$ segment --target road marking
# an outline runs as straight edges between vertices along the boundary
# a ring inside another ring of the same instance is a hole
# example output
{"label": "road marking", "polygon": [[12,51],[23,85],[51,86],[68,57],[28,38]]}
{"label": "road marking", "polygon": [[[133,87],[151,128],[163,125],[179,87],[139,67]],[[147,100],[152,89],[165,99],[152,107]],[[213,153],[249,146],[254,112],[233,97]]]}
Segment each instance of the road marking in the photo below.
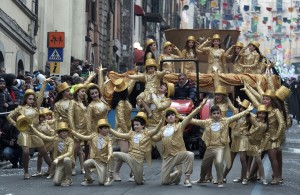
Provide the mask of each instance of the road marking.
{"label": "road marking", "polygon": [[[263,195],[264,193],[262,192],[263,184],[260,182],[256,182],[255,186],[251,193],[251,195]],[[265,173],[265,177],[268,178],[267,175],[268,172],[269,174],[270,167],[271,167],[269,158],[268,158],[267,154],[266,154],[263,160],[264,171]]]}

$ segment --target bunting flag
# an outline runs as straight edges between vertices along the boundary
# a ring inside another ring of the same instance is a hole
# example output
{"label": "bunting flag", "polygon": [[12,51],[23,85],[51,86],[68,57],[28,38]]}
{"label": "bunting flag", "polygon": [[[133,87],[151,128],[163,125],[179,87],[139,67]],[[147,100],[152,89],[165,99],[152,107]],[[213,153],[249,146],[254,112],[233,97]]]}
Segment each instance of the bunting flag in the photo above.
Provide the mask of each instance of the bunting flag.
{"label": "bunting flag", "polygon": [[288,11],[291,12],[293,12],[294,8],[292,7],[288,7]]}
{"label": "bunting flag", "polygon": [[211,8],[216,8],[217,6],[217,2],[215,1],[211,1]]}
{"label": "bunting flag", "polygon": [[206,0],[199,0],[199,4],[203,6],[206,4]]}
{"label": "bunting flag", "polygon": [[270,7],[266,7],[266,10],[271,12],[272,10],[272,8]]}
{"label": "bunting flag", "polygon": [[273,17],[273,21],[277,21],[278,18],[277,17]]}
{"label": "bunting flag", "polygon": [[260,12],[261,8],[260,6],[255,6],[254,8],[256,12]]}
{"label": "bunting flag", "polygon": [[285,17],[283,17],[283,22],[286,23],[287,22],[287,18]]}
{"label": "bunting flag", "polygon": [[247,11],[245,12],[249,11],[249,7],[250,9],[249,5],[244,5],[244,11]]}

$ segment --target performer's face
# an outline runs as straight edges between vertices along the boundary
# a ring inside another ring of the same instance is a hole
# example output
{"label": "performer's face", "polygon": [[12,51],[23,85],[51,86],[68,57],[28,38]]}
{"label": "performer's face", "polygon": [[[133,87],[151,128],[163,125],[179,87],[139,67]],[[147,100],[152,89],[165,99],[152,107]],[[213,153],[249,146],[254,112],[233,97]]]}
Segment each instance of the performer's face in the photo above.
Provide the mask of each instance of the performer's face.
{"label": "performer's face", "polygon": [[264,112],[258,112],[257,115],[258,118],[263,121],[265,119],[266,115],[266,113]]}
{"label": "performer's face", "polygon": [[45,121],[46,118],[45,115],[40,115],[39,118],[40,123],[41,122]]}
{"label": "performer's face", "polygon": [[235,53],[238,54],[240,53],[241,49],[241,47],[235,47]]}
{"label": "performer's face", "polygon": [[219,103],[223,101],[223,96],[224,98],[223,94],[215,94],[215,100],[218,104]]}
{"label": "performer's face", "polygon": [[249,49],[252,53],[255,49],[255,48],[251,43],[249,46]]}
{"label": "performer's face", "polygon": [[158,89],[159,92],[165,94],[167,91],[167,86],[164,84],[162,84]]}
{"label": "performer's face", "polygon": [[241,112],[246,110],[244,107],[240,106],[239,109],[240,113]]}
{"label": "performer's face", "polygon": [[72,96],[71,92],[70,94],[70,89],[66,89],[63,93],[63,97],[67,99],[70,99]]}
{"label": "performer's face", "polygon": [[194,41],[188,41],[188,45],[190,49],[191,48],[194,46]]}
{"label": "performer's face", "polygon": [[150,47],[153,53],[156,49],[156,43],[153,43]]}
{"label": "performer's face", "polygon": [[85,97],[85,89],[80,89],[78,92],[78,98],[82,99],[82,101]]}
{"label": "performer's face", "polygon": [[176,115],[174,114],[169,114],[171,115],[167,116],[166,120],[168,121],[166,122],[171,124],[174,123],[176,119]]}
{"label": "performer's face", "polygon": [[215,46],[219,46],[220,44],[220,40],[218,39],[214,39],[213,42],[214,47]]}
{"label": "performer's face", "polygon": [[90,91],[89,89],[89,94],[92,99],[95,100],[99,99],[99,91],[96,89],[91,89]]}
{"label": "performer's face", "polygon": [[134,130],[137,132],[139,132],[143,130],[144,129],[144,125],[143,127],[139,121],[133,121]]}
{"label": "performer's face", "polygon": [[35,96],[33,95],[29,95],[26,100],[26,104],[29,106],[33,106],[35,101]]}
{"label": "performer's face", "polygon": [[60,131],[59,132],[59,137],[63,139],[66,139],[68,136],[68,132],[69,134],[68,130],[62,130]]}
{"label": "performer's face", "polygon": [[109,127],[107,126],[101,126],[103,127],[99,127],[99,134],[101,134],[103,136],[108,136],[109,132]]}
{"label": "performer's face", "polygon": [[171,54],[171,53],[173,49],[173,47],[171,46],[167,46],[165,49],[165,53],[167,54]]}
{"label": "performer's face", "polygon": [[46,117],[47,120],[52,120],[52,114],[47,114]]}
{"label": "performer's face", "polygon": [[263,104],[267,106],[270,106],[271,104],[272,99],[271,98],[267,96],[263,96]]}
{"label": "performer's face", "polygon": [[149,74],[153,74],[155,71],[155,67],[153,66],[149,66],[148,68],[147,66],[147,71]]}
{"label": "performer's face", "polygon": [[211,114],[211,118],[216,121],[219,121],[221,116],[221,112],[219,111],[213,111]]}

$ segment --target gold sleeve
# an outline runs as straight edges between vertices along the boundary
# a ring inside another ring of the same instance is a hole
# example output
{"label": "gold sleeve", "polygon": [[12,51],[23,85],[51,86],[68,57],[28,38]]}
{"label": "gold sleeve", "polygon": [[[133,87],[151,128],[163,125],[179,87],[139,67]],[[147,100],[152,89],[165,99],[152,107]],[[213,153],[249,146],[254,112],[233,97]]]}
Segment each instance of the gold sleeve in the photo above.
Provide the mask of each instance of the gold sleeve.
{"label": "gold sleeve", "polygon": [[145,82],[145,75],[143,74],[136,74],[134,75],[128,75],[129,78],[137,81]]}
{"label": "gold sleeve", "polygon": [[164,120],[161,120],[158,125],[157,125],[155,129],[148,131],[148,135],[151,137],[157,134],[162,127],[163,121]]}
{"label": "gold sleeve", "polygon": [[278,122],[278,129],[276,134],[275,139],[276,140],[280,139],[280,137],[282,134],[284,130],[285,124],[284,116],[283,115],[279,110],[280,109],[275,109],[275,116]]}
{"label": "gold sleeve", "polygon": [[199,45],[197,49],[201,51],[208,51],[211,49],[209,47],[205,47],[205,45],[208,45],[206,44],[210,42],[206,40],[207,41],[205,41],[200,45]]}
{"label": "gold sleeve", "polygon": [[242,65],[243,67],[248,68],[256,67],[259,63],[259,55],[257,54],[256,53],[254,63],[252,64]]}
{"label": "gold sleeve", "polygon": [[53,141],[55,138],[55,136],[48,136],[40,132],[33,126],[31,126],[32,131],[33,129],[34,134],[35,134],[43,140],[49,142]]}
{"label": "gold sleeve", "polygon": [[238,114],[238,109],[234,107],[234,106],[230,99],[227,97],[228,106],[231,111],[235,114]]}
{"label": "gold sleeve", "polygon": [[69,145],[68,150],[66,153],[61,155],[56,158],[59,160],[61,160],[65,158],[66,157],[68,157],[72,155],[74,151],[74,141],[72,140]]}
{"label": "gold sleeve", "polygon": [[20,116],[20,111],[19,113],[20,107],[19,106],[12,111],[10,113],[7,117],[8,122],[14,126],[15,127],[16,127],[16,123],[15,119],[19,114]]}
{"label": "gold sleeve", "polygon": [[77,130],[75,129],[74,116],[74,108],[75,104],[74,100],[71,100],[70,102],[68,114],[68,118],[70,127],[72,130]]}
{"label": "gold sleeve", "polygon": [[257,87],[260,92],[260,93],[254,89],[254,88],[249,85],[248,90],[249,88],[249,90],[255,97],[259,102],[262,102],[262,95],[260,95],[264,92],[263,91],[260,86],[260,85]]}
{"label": "gold sleeve", "polygon": [[200,111],[203,107],[206,102],[207,101],[203,102],[202,102],[199,107],[198,107],[195,109],[186,117],[185,118],[181,123],[181,130],[182,132],[185,128],[190,122],[195,115],[200,112]]}
{"label": "gold sleeve", "polygon": [[104,94],[104,79],[103,72],[99,67],[98,74],[98,84],[100,91],[102,97]]}
{"label": "gold sleeve", "polygon": [[190,122],[190,124],[202,127],[204,128],[205,126],[205,124],[207,120],[192,119]]}
{"label": "gold sleeve", "polygon": [[264,148],[266,148],[268,143],[270,140],[270,134],[267,130],[265,133],[265,136],[262,143],[261,144],[261,149],[264,150],[266,149]]}
{"label": "gold sleeve", "polygon": [[156,71],[157,76],[161,79],[162,78],[163,78],[166,73],[165,71]]}
{"label": "gold sleeve", "polygon": [[155,107],[159,110],[164,110],[169,107],[171,106],[171,99],[167,98],[167,100],[162,102],[161,102],[157,99],[153,100],[153,103],[157,106]]}
{"label": "gold sleeve", "polygon": [[234,46],[233,44],[229,49],[227,49],[225,53],[224,52],[223,56],[225,59],[229,57],[229,53],[233,50]]}
{"label": "gold sleeve", "polygon": [[92,139],[94,136],[94,134],[91,134],[87,136],[81,134],[76,132],[73,130],[71,130],[71,133],[76,137],[81,140],[88,141],[92,140]]}
{"label": "gold sleeve", "polygon": [[38,94],[37,103],[37,108],[39,109],[41,106],[43,102],[44,98],[44,93],[46,89],[47,82],[45,79],[42,83],[41,89],[40,90]]}
{"label": "gold sleeve", "polygon": [[87,108],[87,117],[86,115],[87,123],[87,130],[88,134],[91,134],[93,131],[92,123],[93,119],[92,115],[93,111],[93,106],[94,105],[90,104],[89,105]]}
{"label": "gold sleeve", "polygon": [[182,50],[181,54],[182,52],[182,58],[186,59],[187,58],[186,53],[187,55],[187,50],[186,49]]}
{"label": "gold sleeve", "polygon": [[267,77],[268,85],[268,89],[273,90],[271,91],[275,91],[275,89],[272,75],[269,73],[265,76]]}
{"label": "gold sleeve", "polygon": [[256,97],[246,88],[245,87],[245,92],[246,94],[249,98],[253,104],[256,108],[260,105],[260,103]]}
{"label": "gold sleeve", "polygon": [[122,133],[118,132],[111,128],[110,127],[109,131],[111,134],[118,138],[125,139],[127,140],[130,139],[130,132],[128,133]]}
{"label": "gold sleeve", "polygon": [[245,111],[239,113],[228,118],[226,118],[226,119],[229,124],[235,121],[236,121],[241,118],[245,116],[251,112],[249,110],[245,110]]}
{"label": "gold sleeve", "polygon": [[112,141],[110,137],[108,140],[108,159],[107,157],[108,161],[109,161],[113,155],[113,152]]}
{"label": "gold sleeve", "polygon": [[162,133],[158,133],[153,136],[151,138],[152,141],[157,142],[161,140],[162,139],[161,134]]}
{"label": "gold sleeve", "polygon": [[146,55],[146,59],[152,59],[153,57],[151,52],[148,52]]}
{"label": "gold sleeve", "polygon": [[178,56],[174,55],[174,58],[183,58],[183,56],[180,50],[176,47],[173,49],[176,51],[177,55]]}

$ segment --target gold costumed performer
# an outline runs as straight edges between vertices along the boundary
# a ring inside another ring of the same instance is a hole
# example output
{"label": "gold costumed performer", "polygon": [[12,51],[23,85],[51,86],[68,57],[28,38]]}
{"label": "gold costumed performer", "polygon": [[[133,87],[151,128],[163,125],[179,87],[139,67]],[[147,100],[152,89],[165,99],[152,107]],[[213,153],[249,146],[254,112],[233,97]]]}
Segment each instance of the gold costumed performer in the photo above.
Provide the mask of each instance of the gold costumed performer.
{"label": "gold costumed performer", "polygon": [[95,168],[97,176],[97,181],[99,185],[104,185],[106,186],[111,185],[112,181],[107,175],[108,165],[112,157],[113,152],[112,147],[112,141],[109,136],[109,132],[110,126],[106,119],[99,119],[95,128],[99,131],[93,131],[91,135],[86,136],[76,132],[72,130],[72,134],[82,140],[91,141],[90,146],[90,158],[84,162],[84,167],[85,171],[84,180],[80,185],[87,186],[93,184],[93,180],[91,176],[91,170]]}
{"label": "gold costumed performer", "polygon": [[[223,64],[223,60],[222,59],[225,52],[221,47],[221,39],[219,34],[214,34],[212,38],[213,39],[209,38],[201,44],[198,48],[199,50],[208,54],[208,68],[207,72],[208,74],[212,73],[217,70],[219,70],[220,73],[226,72],[227,71],[227,67],[224,66],[227,64]],[[210,42],[212,41],[212,43],[211,47],[204,47]]]}
{"label": "gold costumed performer", "polygon": [[146,45],[144,59],[144,64],[146,64],[146,60],[149,59],[157,60],[156,59],[155,54],[156,48],[156,44],[154,40],[153,39],[149,39],[146,41]]}
{"label": "gold costumed performer", "polygon": [[[197,59],[197,54],[201,53],[201,52],[197,47],[199,44],[199,42],[197,42],[194,36],[189,36],[187,39],[184,50],[182,50],[182,57],[185,59]],[[191,73],[195,73],[196,71],[196,64],[193,62],[184,62],[183,65],[181,72],[185,73],[183,74]]]}
{"label": "gold costumed performer", "polygon": [[[192,119],[191,124],[199,126],[204,128],[204,133],[203,137],[206,139],[203,139],[206,145],[206,151],[203,158],[201,166],[200,179],[194,182],[197,183],[207,183],[205,177],[210,168],[212,163],[214,163],[216,168],[217,176],[218,187],[223,187],[223,164],[225,149],[228,145],[229,141],[229,137],[228,130],[230,124],[245,116],[250,113],[253,108],[251,105],[244,111],[231,117],[222,117],[220,107],[215,105],[210,108],[210,119],[202,120]],[[227,168],[231,166],[231,161],[226,161]]]}
{"label": "gold costumed performer", "polygon": [[32,124],[37,125],[39,122],[39,110],[43,100],[43,97],[47,82],[52,80],[50,78],[45,80],[44,80],[38,96],[36,99],[36,93],[31,89],[27,89],[24,94],[23,103],[20,105],[7,116],[7,120],[20,131],[17,143],[22,147],[23,151],[24,173],[24,179],[29,179],[30,177],[28,169],[29,161],[29,148],[37,148],[38,152],[40,153],[47,164],[51,167],[51,160],[47,153],[43,142],[40,138],[33,134],[28,124]]}
{"label": "gold costumed performer", "polygon": [[75,163],[73,155],[74,151],[74,143],[73,139],[69,137],[69,134],[70,130],[67,123],[63,122],[58,122],[56,131],[57,135],[53,136],[47,136],[41,133],[33,126],[31,126],[31,128],[36,135],[37,135],[44,140],[48,142],[54,142],[53,159],[53,164],[52,169],[55,169],[54,173],[55,172],[53,180],[55,186],[63,186],[65,187],[70,186],[73,184],[72,179],[72,168],[75,167]]}
{"label": "gold costumed performer", "polygon": [[[241,54],[244,58],[244,63],[241,63],[240,66],[242,66],[244,69],[243,73],[258,74],[263,74],[262,70],[260,66],[260,62],[262,61],[262,56],[259,49],[260,44],[256,41],[252,41],[247,45],[249,46],[244,47],[241,52],[243,54]],[[249,53],[245,53],[243,52],[247,49],[249,49]]]}
{"label": "gold costumed performer", "polygon": [[266,149],[268,151],[268,155],[270,160],[274,178],[273,179],[271,183],[271,184],[275,185],[279,184],[282,180],[280,176],[279,163],[277,157],[282,140],[281,135],[282,137],[285,126],[285,122],[284,117],[282,113],[278,108],[276,103],[276,99],[275,92],[269,89],[264,92],[262,90],[258,84],[258,88],[260,92],[259,96],[257,96],[253,93],[251,92],[255,91],[250,85],[245,82],[244,83],[244,88],[240,90],[244,90],[251,101],[257,108],[259,104],[260,106],[260,102],[265,105],[268,106],[268,112],[269,110],[268,118],[269,124],[268,131],[270,135]]}
{"label": "gold costumed performer", "polygon": [[143,112],[138,112],[136,116],[133,118],[132,123],[133,129],[127,133],[120,133],[112,129],[110,129],[111,134],[118,138],[124,139],[129,141],[129,153],[118,152],[114,152],[113,155],[114,159],[120,160],[126,162],[130,168],[133,175],[134,181],[135,179],[136,184],[140,185],[144,183],[143,172],[143,163],[145,158],[149,167],[151,164],[151,149],[152,151],[151,137],[157,133],[162,126],[163,120],[162,118],[159,123],[155,129],[149,130],[145,128],[147,123],[147,115]]}
{"label": "gold costumed performer", "polygon": [[[267,185],[268,183],[265,177],[264,169],[261,156],[263,151],[265,151],[266,146],[270,135],[268,131],[268,110],[267,106],[263,105],[259,105],[257,109],[256,116],[251,116],[251,127],[248,133],[247,133],[249,141],[249,147],[247,153],[248,156],[252,156],[255,157],[255,161],[258,167],[259,174],[261,178],[263,185]],[[249,179],[253,178],[254,181],[258,178],[254,177],[256,170],[255,172],[251,172],[249,176]]]}
{"label": "gold costumed performer", "polygon": [[[119,79],[115,80],[114,85],[115,85],[111,103],[111,108],[115,110],[115,130],[121,133],[127,133],[130,131],[131,127],[131,122],[130,118],[131,116],[132,106],[129,101],[128,96],[128,84],[122,79]],[[114,174],[114,180],[117,181],[121,181],[119,174],[123,161],[119,160],[115,163]],[[128,149],[129,145],[128,141],[123,139],[117,139],[118,143],[120,147],[120,151],[126,153],[128,153]]]}
{"label": "gold costumed performer", "polygon": [[[182,54],[181,52],[175,45],[168,41],[166,41],[163,46],[164,52],[162,55],[161,53],[158,60],[158,64],[160,67],[160,62],[163,60],[171,60],[175,59],[182,58]],[[175,73],[175,67],[174,62],[164,62],[162,66],[162,70],[166,71],[166,73]],[[173,50],[175,50],[177,54],[177,55],[172,54]]]}
{"label": "gold costumed performer", "polygon": [[[225,65],[227,59],[228,60],[232,63],[233,63],[233,73],[237,74],[241,74],[244,73],[244,68],[240,65],[244,63],[244,55],[240,55],[243,53],[241,51],[243,47],[243,43],[239,42],[235,43],[237,44],[231,46],[224,54],[224,63]],[[233,50],[233,54],[230,54],[232,50]]]}
{"label": "gold costumed performer", "polygon": [[[151,96],[151,94],[152,94],[157,92],[157,88],[159,85],[161,80],[165,74],[165,71],[161,72],[162,71],[157,71],[157,65],[155,60],[153,59],[147,59],[146,62],[145,67],[146,71],[144,74],[130,75],[129,76],[130,79],[132,79],[140,81],[145,82],[145,88],[143,92],[139,94],[136,98],[137,102],[137,105],[140,106],[142,105],[141,101],[144,101],[148,106],[149,107],[151,103],[153,103]],[[151,110],[147,109],[147,107],[145,109],[147,112],[147,114],[150,118],[152,114]]]}
{"label": "gold costumed performer", "polygon": [[[36,129],[45,135],[49,136],[53,136],[55,133],[54,131],[47,122],[47,115],[50,115],[51,111],[47,108],[41,108],[39,112],[39,123],[36,127]],[[41,171],[43,160],[41,154],[38,154],[37,163],[37,169],[36,173],[31,176],[33,177],[42,176],[42,172]],[[53,148],[53,142],[45,142],[44,140],[44,145],[47,152],[50,152],[50,159],[52,154]],[[50,166],[48,169],[48,174],[50,170]]]}
{"label": "gold costumed performer", "polygon": [[[68,116],[70,127],[73,130],[81,134],[86,135],[88,134],[87,127],[87,110],[86,106],[87,104],[86,99],[86,95],[85,91],[86,89],[86,85],[82,84],[77,84],[74,89],[73,98],[70,102],[69,107]],[[84,173],[83,162],[83,156],[84,154],[81,148],[81,144],[82,140],[75,138],[74,139],[74,153],[75,163],[77,154],[82,156],[79,158],[80,162],[81,173],[85,174]],[[75,167],[72,171],[72,174],[74,175],[76,174]]]}
{"label": "gold costumed performer", "polygon": [[167,125],[163,127],[159,133],[152,137],[153,141],[158,141],[162,140],[163,152],[163,158],[161,174],[162,176],[162,184],[165,185],[175,184],[179,184],[182,173],[182,164],[186,165],[185,166],[185,175],[184,186],[191,187],[190,176],[193,171],[194,153],[186,150],[185,144],[183,138],[183,132],[186,127],[190,122],[195,115],[199,113],[206,101],[206,100],[202,103],[181,122],[178,122],[179,114],[175,108],[167,108],[165,111]]}

